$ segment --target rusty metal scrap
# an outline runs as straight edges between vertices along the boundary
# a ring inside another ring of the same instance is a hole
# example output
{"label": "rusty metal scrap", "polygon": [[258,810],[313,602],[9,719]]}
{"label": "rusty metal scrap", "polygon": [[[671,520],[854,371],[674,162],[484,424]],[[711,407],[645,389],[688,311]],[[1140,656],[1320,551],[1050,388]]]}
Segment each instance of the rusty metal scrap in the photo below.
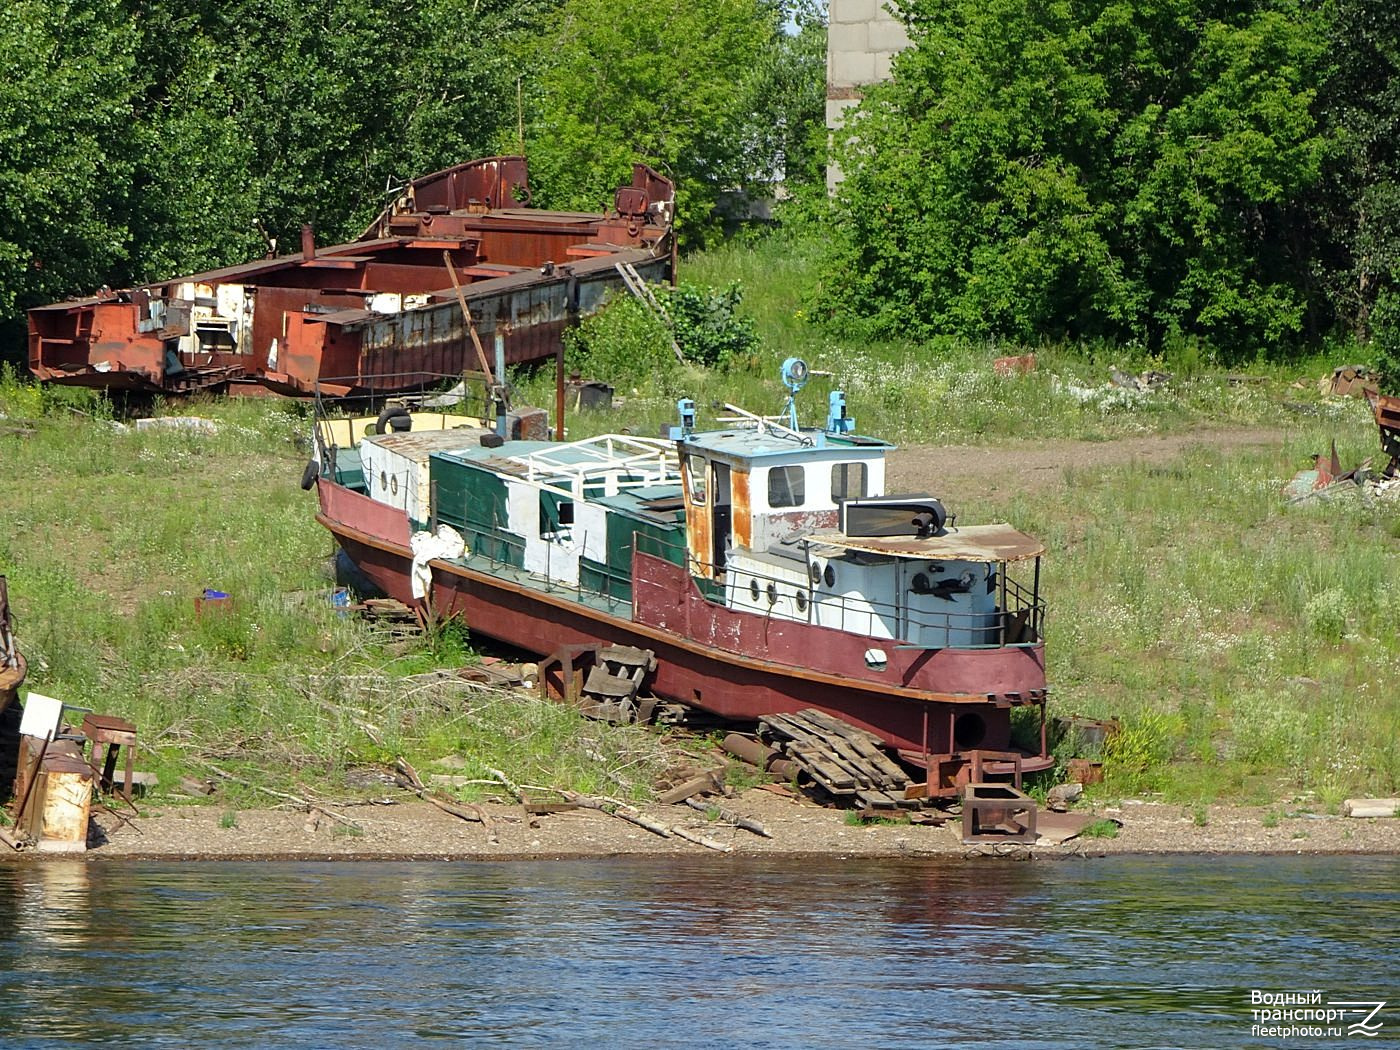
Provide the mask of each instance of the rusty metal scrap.
{"label": "rusty metal scrap", "polygon": [[29,312],[29,365],[40,381],[168,394],[224,387],[232,391],[338,395],[408,389],[432,377],[491,367],[474,347],[484,336],[502,335],[508,364],[553,358],[566,325],[598,308],[608,290],[621,286],[619,263],[632,275],[658,282],[673,276],[672,183],[644,165],[635,165],[631,184],[616,191],[612,210],[597,214],[532,210],[527,168],[522,157],[492,157],[463,164],[411,181],[356,242],[317,247],[312,229],[304,227],[298,252],[37,308]]}

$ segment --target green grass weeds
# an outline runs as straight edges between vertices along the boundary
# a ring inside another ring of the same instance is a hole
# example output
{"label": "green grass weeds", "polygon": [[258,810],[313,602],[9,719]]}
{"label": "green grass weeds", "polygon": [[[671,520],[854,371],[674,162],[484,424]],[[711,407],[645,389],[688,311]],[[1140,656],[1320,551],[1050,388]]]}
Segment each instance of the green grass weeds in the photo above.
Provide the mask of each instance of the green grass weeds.
{"label": "green grass weeds", "polygon": [[[1030,490],[1005,485],[978,502],[978,520],[1008,520],[1046,542],[1047,653],[1052,713],[1121,718],[1124,732],[1104,749],[1108,794],[1155,792],[1182,806],[1229,800],[1266,804],[1306,791],[1331,807],[1349,794],[1400,792],[1400,688],[1399,507],[1354,501],[1285,507],[1282,484],[1334,439],[1346,465],[1378,454],[1375,428],[1364,402],[1318,397],[1315,379],[1330,366],[1320,360],[1250,369],[1262,382],[1234,383],[1205,360],[1180,358],[1167,391],[1137,398],[1104,387],[1107,367],[1174,367],[1132,349],[1039,347],[1040,369],[1015,380],[994,377],[991,359],[1026,347],[847,342],[826,335],[803,315],[803,293],[815,276],[813,244],[783,234],[690,257],[684,264],[689,279],[718,286],[738,277],[765,344],[759,362],[724,373],[687,373],[674,389],[625,389],[626,409],[570,417],[570,437],[623,428],[652,435],[673,419],[672,395],[684,386],[709,420],[723,400],[774,413],[783,405],[776,363],[794,353],[834,376],[816,378],[801,400],[807,419],[824,411],[826,387],[843,386],[861,430],[914,442],[1006,442],[1053,438],[1095,440],[1235,425],[1273,428],[1276,444],[1215,448],[1208,437],[1168,466],[1066,464],[1062,484]],[[665,761],[663,742],[650,733],[589,724],[564,708],[455,693],[404,676],[472,658],[459,634],[444,632],[399,658],[361,624],[335,616],[324,567],[332,543],[312,519],[313,498],[297,488],[311,422],[297,404],[208,400],[164,407],[219,420],[216,436],[120,429],[100,397],[46,388],[0,374],[0,413],[33,426],[32,436],[0,431],[8,487],[0,509],[0,571],[6,571],[34,686],[78,705],[135,718],[163,785],[215,765],[259,783],[303,780],[333,791],[348,769],[404,754],[417,764],[459,754],[474,773],[491,764],[519,781],[640,797]],[[196,616],[193,600],[206,585],[234,595],[224,614]],[[521,399],[552,405],[548,375],[523,380]]]}

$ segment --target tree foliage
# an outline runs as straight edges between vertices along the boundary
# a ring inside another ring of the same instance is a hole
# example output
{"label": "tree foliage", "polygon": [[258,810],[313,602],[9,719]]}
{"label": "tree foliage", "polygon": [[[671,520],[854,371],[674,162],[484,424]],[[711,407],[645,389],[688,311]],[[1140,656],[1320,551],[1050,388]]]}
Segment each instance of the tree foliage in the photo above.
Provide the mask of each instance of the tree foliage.
{"label": "tree foliage", "polygon": [[1339,314],[1359,339],[1374,339],[1377,358],[1394,385],[1400,386],[1400,7],[1363,0],[1333,0],[1328,43],[1333,62],[1321,91],[1322,113],[1337,136],[1339,147],[1331,161],[1321,200],[1328,217],[1324,277],[1329,279]]}
{"label": "tree foliage", "polygon": [[714,227],[714,207],[722,192],[746,185],[754,171],[746,134],[751,94],[747,79],[780,34],[778,11],[761,0],[672,0],[641,10],[614,0],[564,0],[547,31],[527,43],[522,52],[530,66],[531,95],[525,141],[539,198],[551,206],[592,209],[609,200],[613,188],[626,178],[633,160],[648,163],[677,182],[678,225],[693,243]]}
{"label": "tree foliage", "polygon": [[825,303],[841,318],[876,330],[1024,339],[1106,337],[1155,344],[1198,336],[1229,352],[1246,353],[1303,335],[1329,308],[1310,267],[1311,200],[1334,142],[1316,116],[1316,88],[1326,49],[1324,13],[1286,0],[1051,0],[908,0],[903,9],[914,46],[896,59],[894,81],[871,90],[842,145],[841,229],[830,264]]}
{"label": "tree foliage", "polygon": [[15,0],[0,21],[0,317],[13,317],[21,309],[80,284],[95,288],[129,258],[132,233],[126,219],[135,155],[127,120],[135,85],[134,33],[118,0]]}

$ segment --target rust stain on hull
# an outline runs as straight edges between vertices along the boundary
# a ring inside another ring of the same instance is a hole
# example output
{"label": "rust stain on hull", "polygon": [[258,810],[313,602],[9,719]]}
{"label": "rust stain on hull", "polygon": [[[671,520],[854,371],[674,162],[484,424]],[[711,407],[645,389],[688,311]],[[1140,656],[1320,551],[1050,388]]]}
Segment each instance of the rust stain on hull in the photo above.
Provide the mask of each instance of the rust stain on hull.
{"label": "rust stain on hull", "polygon": [[[476,369],[474,353],[451,287],[455,275],[483,335],[503,331],[508,364],[552,358],[566,324],[597,309],[606,293],[622,283],[615,264],[629,263],[650,281],[672,280],[672,183],[651,169],[635,164],[631,183],[616,190],[612,210],[597,214],[532,210],[526,164],[522,157],[495,157],[464,164],[411,181],[357,241],[318,248],[307,229],[298,253],[41,307],[29,312],[29,366],[38,379],[62,384],[174,393],[247,382],[277,393],[308,394],[321,385],[342,393],[388,391],[416,386],[429,377]],[[452,275],[444,267],[443,252],[451,258]]]}

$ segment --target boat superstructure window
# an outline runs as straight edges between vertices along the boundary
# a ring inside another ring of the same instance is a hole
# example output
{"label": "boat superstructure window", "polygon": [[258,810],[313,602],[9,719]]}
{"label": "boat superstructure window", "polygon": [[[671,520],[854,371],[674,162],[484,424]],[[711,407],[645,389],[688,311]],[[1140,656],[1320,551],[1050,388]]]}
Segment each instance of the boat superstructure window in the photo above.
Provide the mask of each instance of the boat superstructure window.
{"label": "boat superstructure window", "polygon": [[845,499],[862,498],[868,495],[867,465],[861,461],[853,463],[837,463],[832,466],[831,491],[833,502]]}
{"label": "boat superstructure window", "polygon": [[692,454],[688,457],[687,470],[687,478],[693,503],[703,505],[706,501],[706,478],[707,464],[704,457]]}
{"label": "boat superstructure window", "polygon": [[541,492],[539,503],[540,511],[539,532],[542,539],[565,540],[570,537],[574,519],[574,502],[550,492]]}
{"label": "boat superstructure window", "polygon": [[801,507],[805,501],[805,478],[803,466],[798,465],[772,467],[768,473],[768,502],[770,508]]}

